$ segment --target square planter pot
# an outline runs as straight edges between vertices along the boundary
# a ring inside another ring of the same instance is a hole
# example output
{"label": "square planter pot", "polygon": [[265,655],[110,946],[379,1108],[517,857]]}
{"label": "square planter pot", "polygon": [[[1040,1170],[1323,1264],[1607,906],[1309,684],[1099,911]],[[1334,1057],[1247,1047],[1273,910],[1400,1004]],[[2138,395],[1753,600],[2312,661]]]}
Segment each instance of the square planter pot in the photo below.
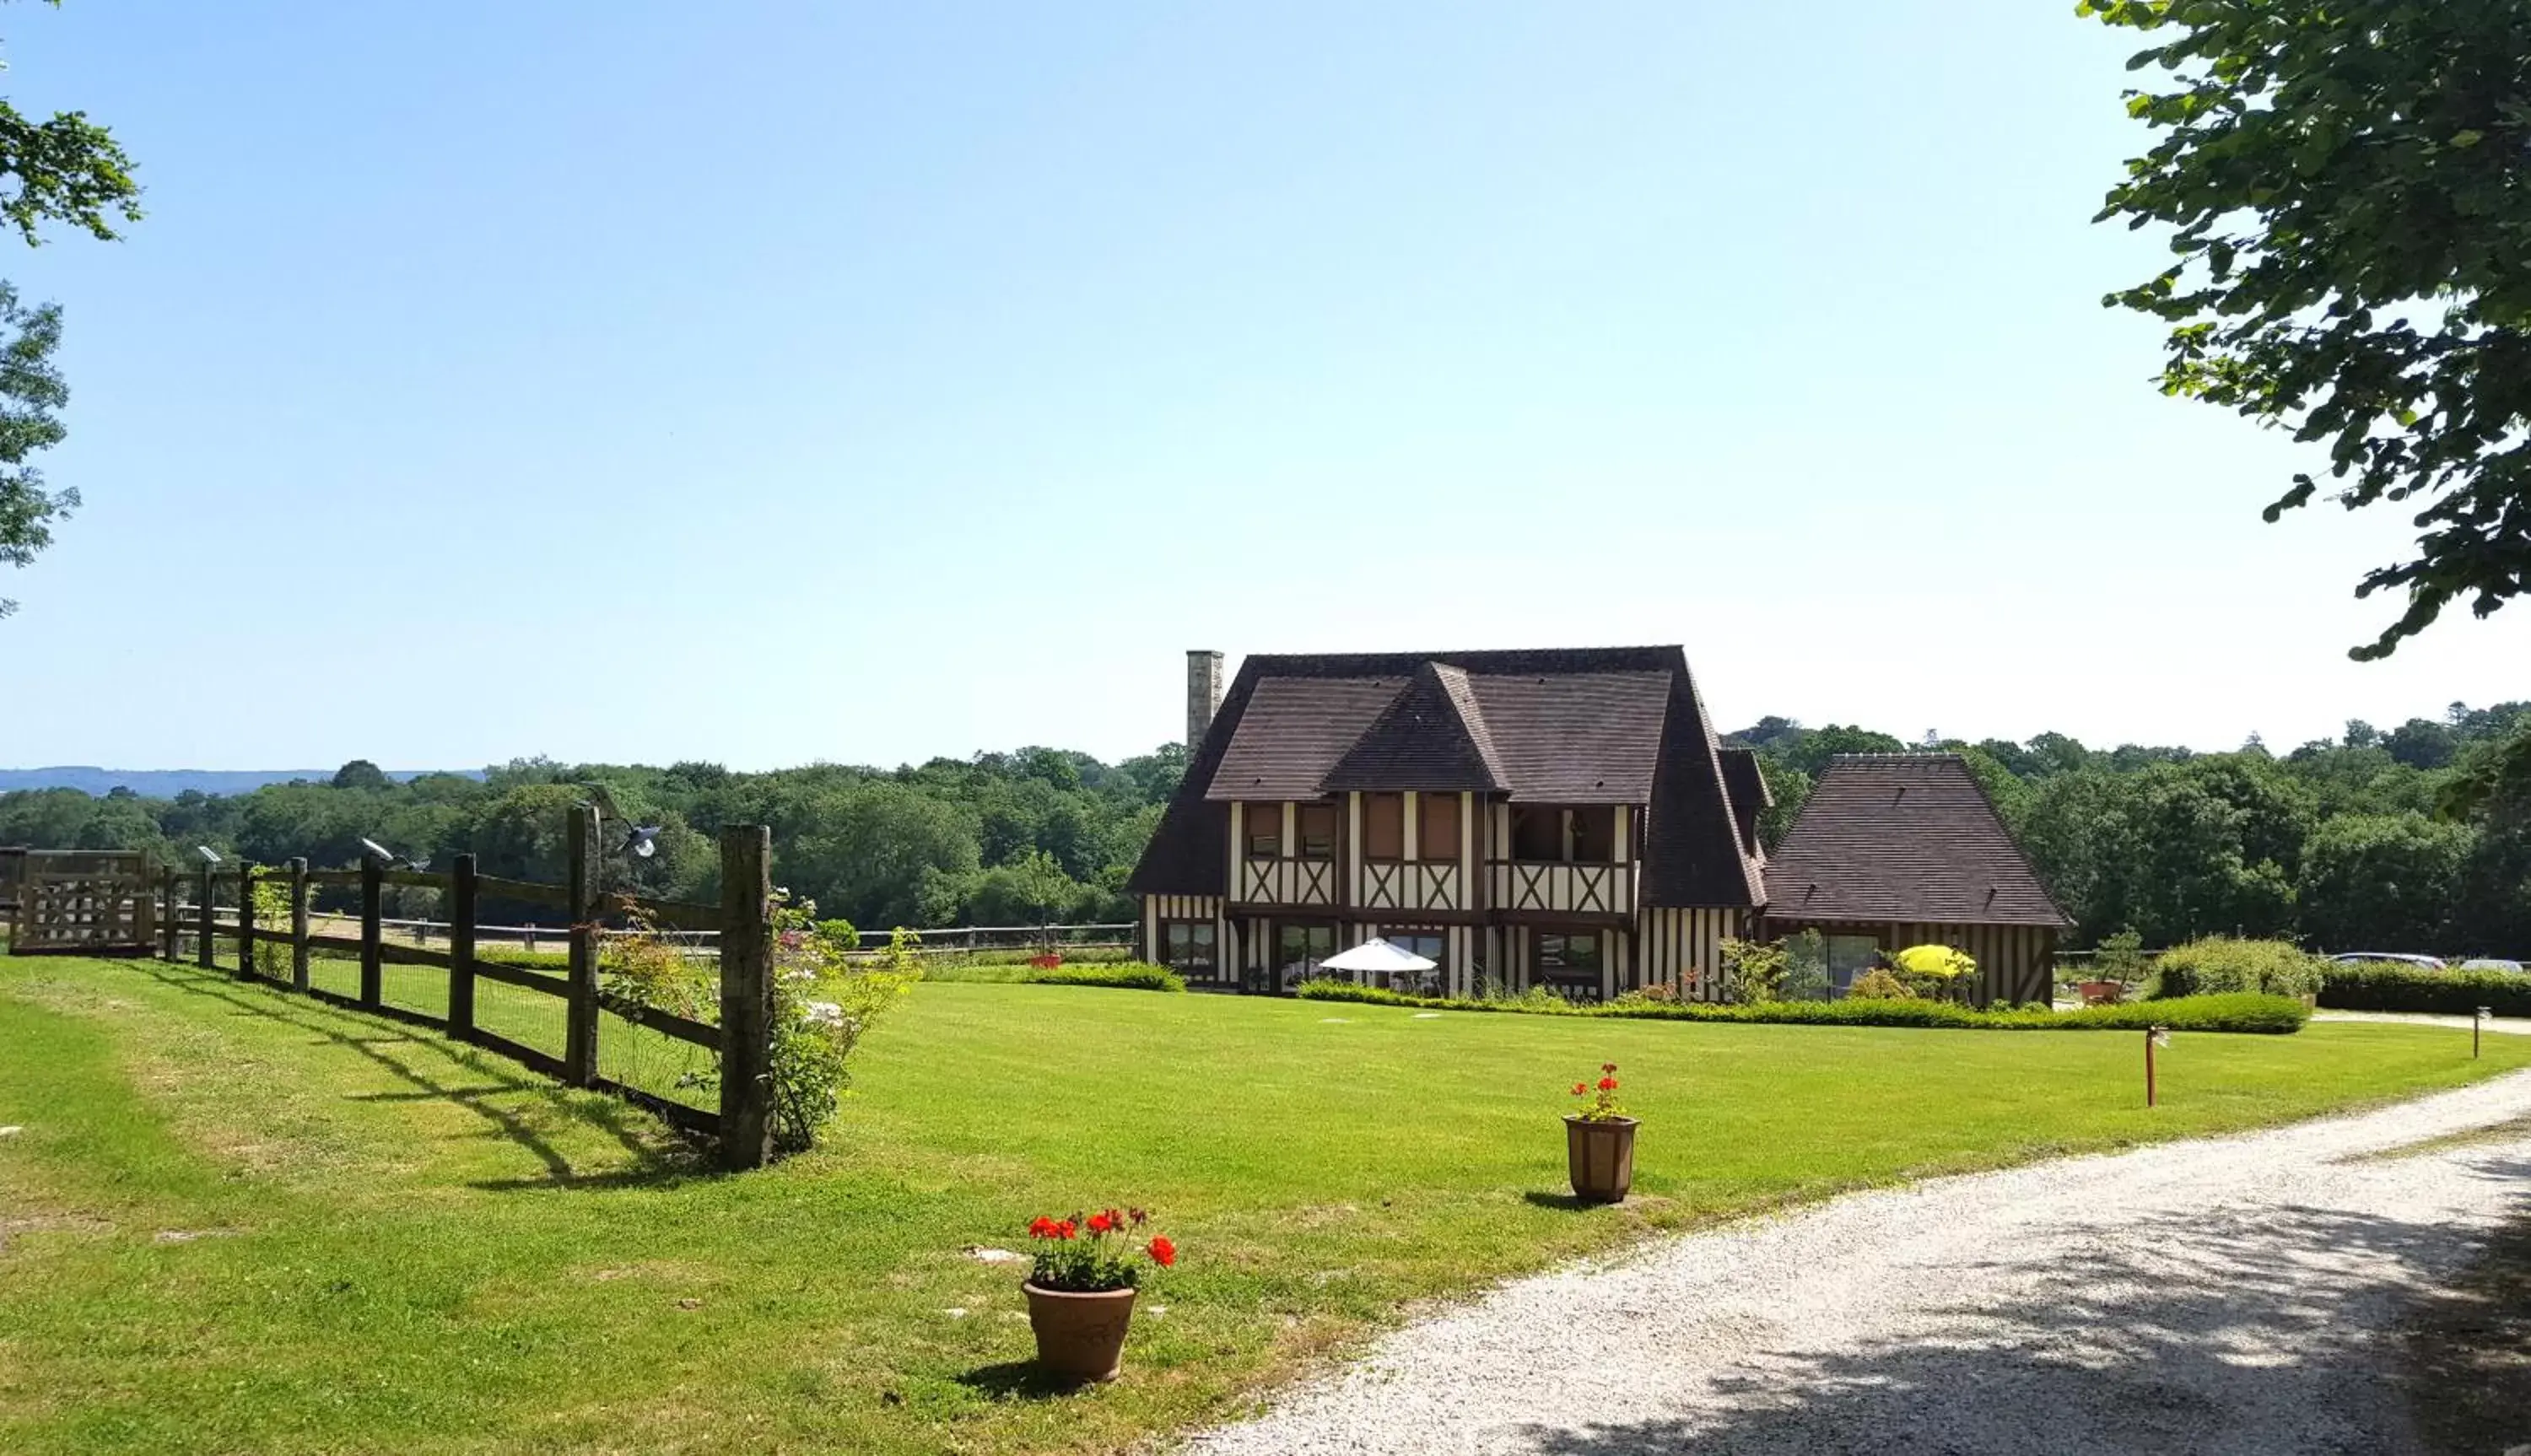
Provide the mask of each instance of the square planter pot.
{"label": "square planter pot", "polygon": [[1637,1118],[1592,1120],[1568,1115],[1565,1119],[1568,1136],[1568,1170],[1574,1196],[1587,1203],[1612,1204],[1622,1202],[1630,1191]]}

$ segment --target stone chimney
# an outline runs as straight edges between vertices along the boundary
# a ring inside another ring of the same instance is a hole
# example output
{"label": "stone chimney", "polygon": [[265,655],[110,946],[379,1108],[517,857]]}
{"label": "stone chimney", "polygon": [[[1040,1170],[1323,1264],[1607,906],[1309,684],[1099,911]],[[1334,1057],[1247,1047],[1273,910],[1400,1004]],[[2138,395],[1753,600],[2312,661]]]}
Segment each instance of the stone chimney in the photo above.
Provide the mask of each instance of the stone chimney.
{"label": "stone chimney", "polygon": [[1223,692],[1223,655],[1220,651],[1191,650],[1187,654],[1187,717],[1186,748],[1191,755],[1199,748],[1219,706]]}

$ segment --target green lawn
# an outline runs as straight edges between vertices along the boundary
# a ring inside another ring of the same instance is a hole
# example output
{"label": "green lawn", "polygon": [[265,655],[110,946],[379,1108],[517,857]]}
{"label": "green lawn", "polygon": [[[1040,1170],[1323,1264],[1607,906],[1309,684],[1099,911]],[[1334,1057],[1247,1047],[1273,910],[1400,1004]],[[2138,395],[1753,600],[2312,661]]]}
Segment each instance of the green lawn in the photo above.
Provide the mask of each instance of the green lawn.
{"label": "green lawn", "polygon": [[[648,1118],[405,1027],[166,964],[0,959],[0,1124],[24,1124],[0,1148],[0,1451],[1097,1451],[1235,1409],[1264,1383],[1427,1298],[1715,1216],[1904,1176],[2280,1120],[2525,1065],[2531,1038],[2495,1037],[2473,1065],[2465,1033],[2383,1025],[2317,1025],[2295,1036],[2181,1036],[2165,1057],[2165,1107],[2140,1107],[2140,1037],[1582,1021],[1059,987],[926,984],[871,1039],[855,1096],[820,1152],[739,1179],[690,1175]],[[1031,1385],[1016,1274],[962,1256],[967,1244],[1022,1247],[1028,1217],[1109,1201],[1155,1207],[1185,1257],[1149,1296],[1120,1383],[1054,1397]],[[1564,1090],[1605,1058],[1618,1062],[1644,1129],[1635,1203],[1578,1211],[1560,1197]]]}

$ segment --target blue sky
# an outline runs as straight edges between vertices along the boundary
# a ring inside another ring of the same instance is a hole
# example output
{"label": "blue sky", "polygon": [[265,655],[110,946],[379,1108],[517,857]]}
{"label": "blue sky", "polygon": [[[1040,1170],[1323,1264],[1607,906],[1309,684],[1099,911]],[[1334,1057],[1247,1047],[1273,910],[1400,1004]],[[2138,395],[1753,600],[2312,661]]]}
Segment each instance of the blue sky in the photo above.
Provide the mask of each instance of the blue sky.
{"label": "blue sky", "polygon": [[2531,610],[2449,623],[2385,665],[2344,660],[2391,612],[2348,590],[2408,537],[2394,510],[2257,518],[2304,454],[2273,433],[2153,392],[2157,329],[2097,300],[2157,266],[2159,241],[2088,222],[2120,160],[2145,144],[2118,105],[2127,43],[2052,3],[1170,6],[459,3],[412,6],[75,0],[0,11],[17,105],[86,108],[138,158],[150,215],[119,246],[72,239],[0,257],[0,275],[67,308],[72,438],[44,467],[88,502],[35,568],[0,578],[23,610],[0,629],[0,764],[460,766],[509,758],[898,761],[1041,741],[1119,756],[1176,736],[1185,647],[1245,651],[1682,642],[1725,726],[1770,712],[1923,733],[2271,745],[2523,693]]}

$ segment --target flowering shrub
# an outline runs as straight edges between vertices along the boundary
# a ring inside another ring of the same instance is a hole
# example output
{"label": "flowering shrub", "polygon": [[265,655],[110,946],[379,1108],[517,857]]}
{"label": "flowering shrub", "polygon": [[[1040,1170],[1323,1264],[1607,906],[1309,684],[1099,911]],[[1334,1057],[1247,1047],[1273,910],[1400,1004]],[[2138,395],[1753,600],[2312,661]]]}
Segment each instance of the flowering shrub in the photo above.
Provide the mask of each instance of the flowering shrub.
{"label": "flowering shrub", "polygon": [[[886,949],[868,961],[855,956],[859,934],[847,921],[816,921],[815,903],[776,889],[770,911],[774,946],[773,1010],[768,1063],[775,1147],[786,1153],[814,1146],[817,1128],[831,1115],[850,1081],[848,1059],[871,1025],[921,978],[917,935],[901,928]],[[600,956],[600,1002],[617,1010],[646,1005],[705,1024],[719,1024],[718,977],[709,962],[689,958],[629,906],[630,933],[609,936]],[[718,1088],[721,1071],[716,1057],[711,1069],[687,1071],[676,1078],[678,1088]]]}
{"label": "flowering shrub", "polygon": [[1095,1293],[1136,1287],[1140,1282],[1144,1258],[1162,1268],[1174,1265],[1178,1252],[1166,1236],[1143,1236],[1149,1215],[1142,1208],[1106,1209],[1085,1215],[1078,1213],[1061,1220],[1041,1216],[1028,1229],[1036,1247],[1030,1282],[1044,1290],[1075,1293]]}
{"label": "flowering shrub", "polygon": [[1589,1099],[1572,1116],[1584,1121],[1611,1121],[1624,1119],[1627,1115],[1617,1102],[1615,1094],[1619,1086],[1614,1074],[1617,1069],[1615,1063],[1603,1063],[1601,1077],[1595,1082],[1577,1082],[1570,1091],[1573,1096]]}
{"label": "flowering shrub", "polygon": [[813,1146],[817,1128],[831,1115],[850,1081],[848,1059],[872,1022],[920,980],[919,935],[901,927],[892,933],[889,946],[867,962],[854,957],[859,935],[847,921],[817,922],[814,902],[776,889],[770,916],[775,932],[774,1002],[769,1068],[772,1090],[774,1142],[778,1149],[795,1152]]}

